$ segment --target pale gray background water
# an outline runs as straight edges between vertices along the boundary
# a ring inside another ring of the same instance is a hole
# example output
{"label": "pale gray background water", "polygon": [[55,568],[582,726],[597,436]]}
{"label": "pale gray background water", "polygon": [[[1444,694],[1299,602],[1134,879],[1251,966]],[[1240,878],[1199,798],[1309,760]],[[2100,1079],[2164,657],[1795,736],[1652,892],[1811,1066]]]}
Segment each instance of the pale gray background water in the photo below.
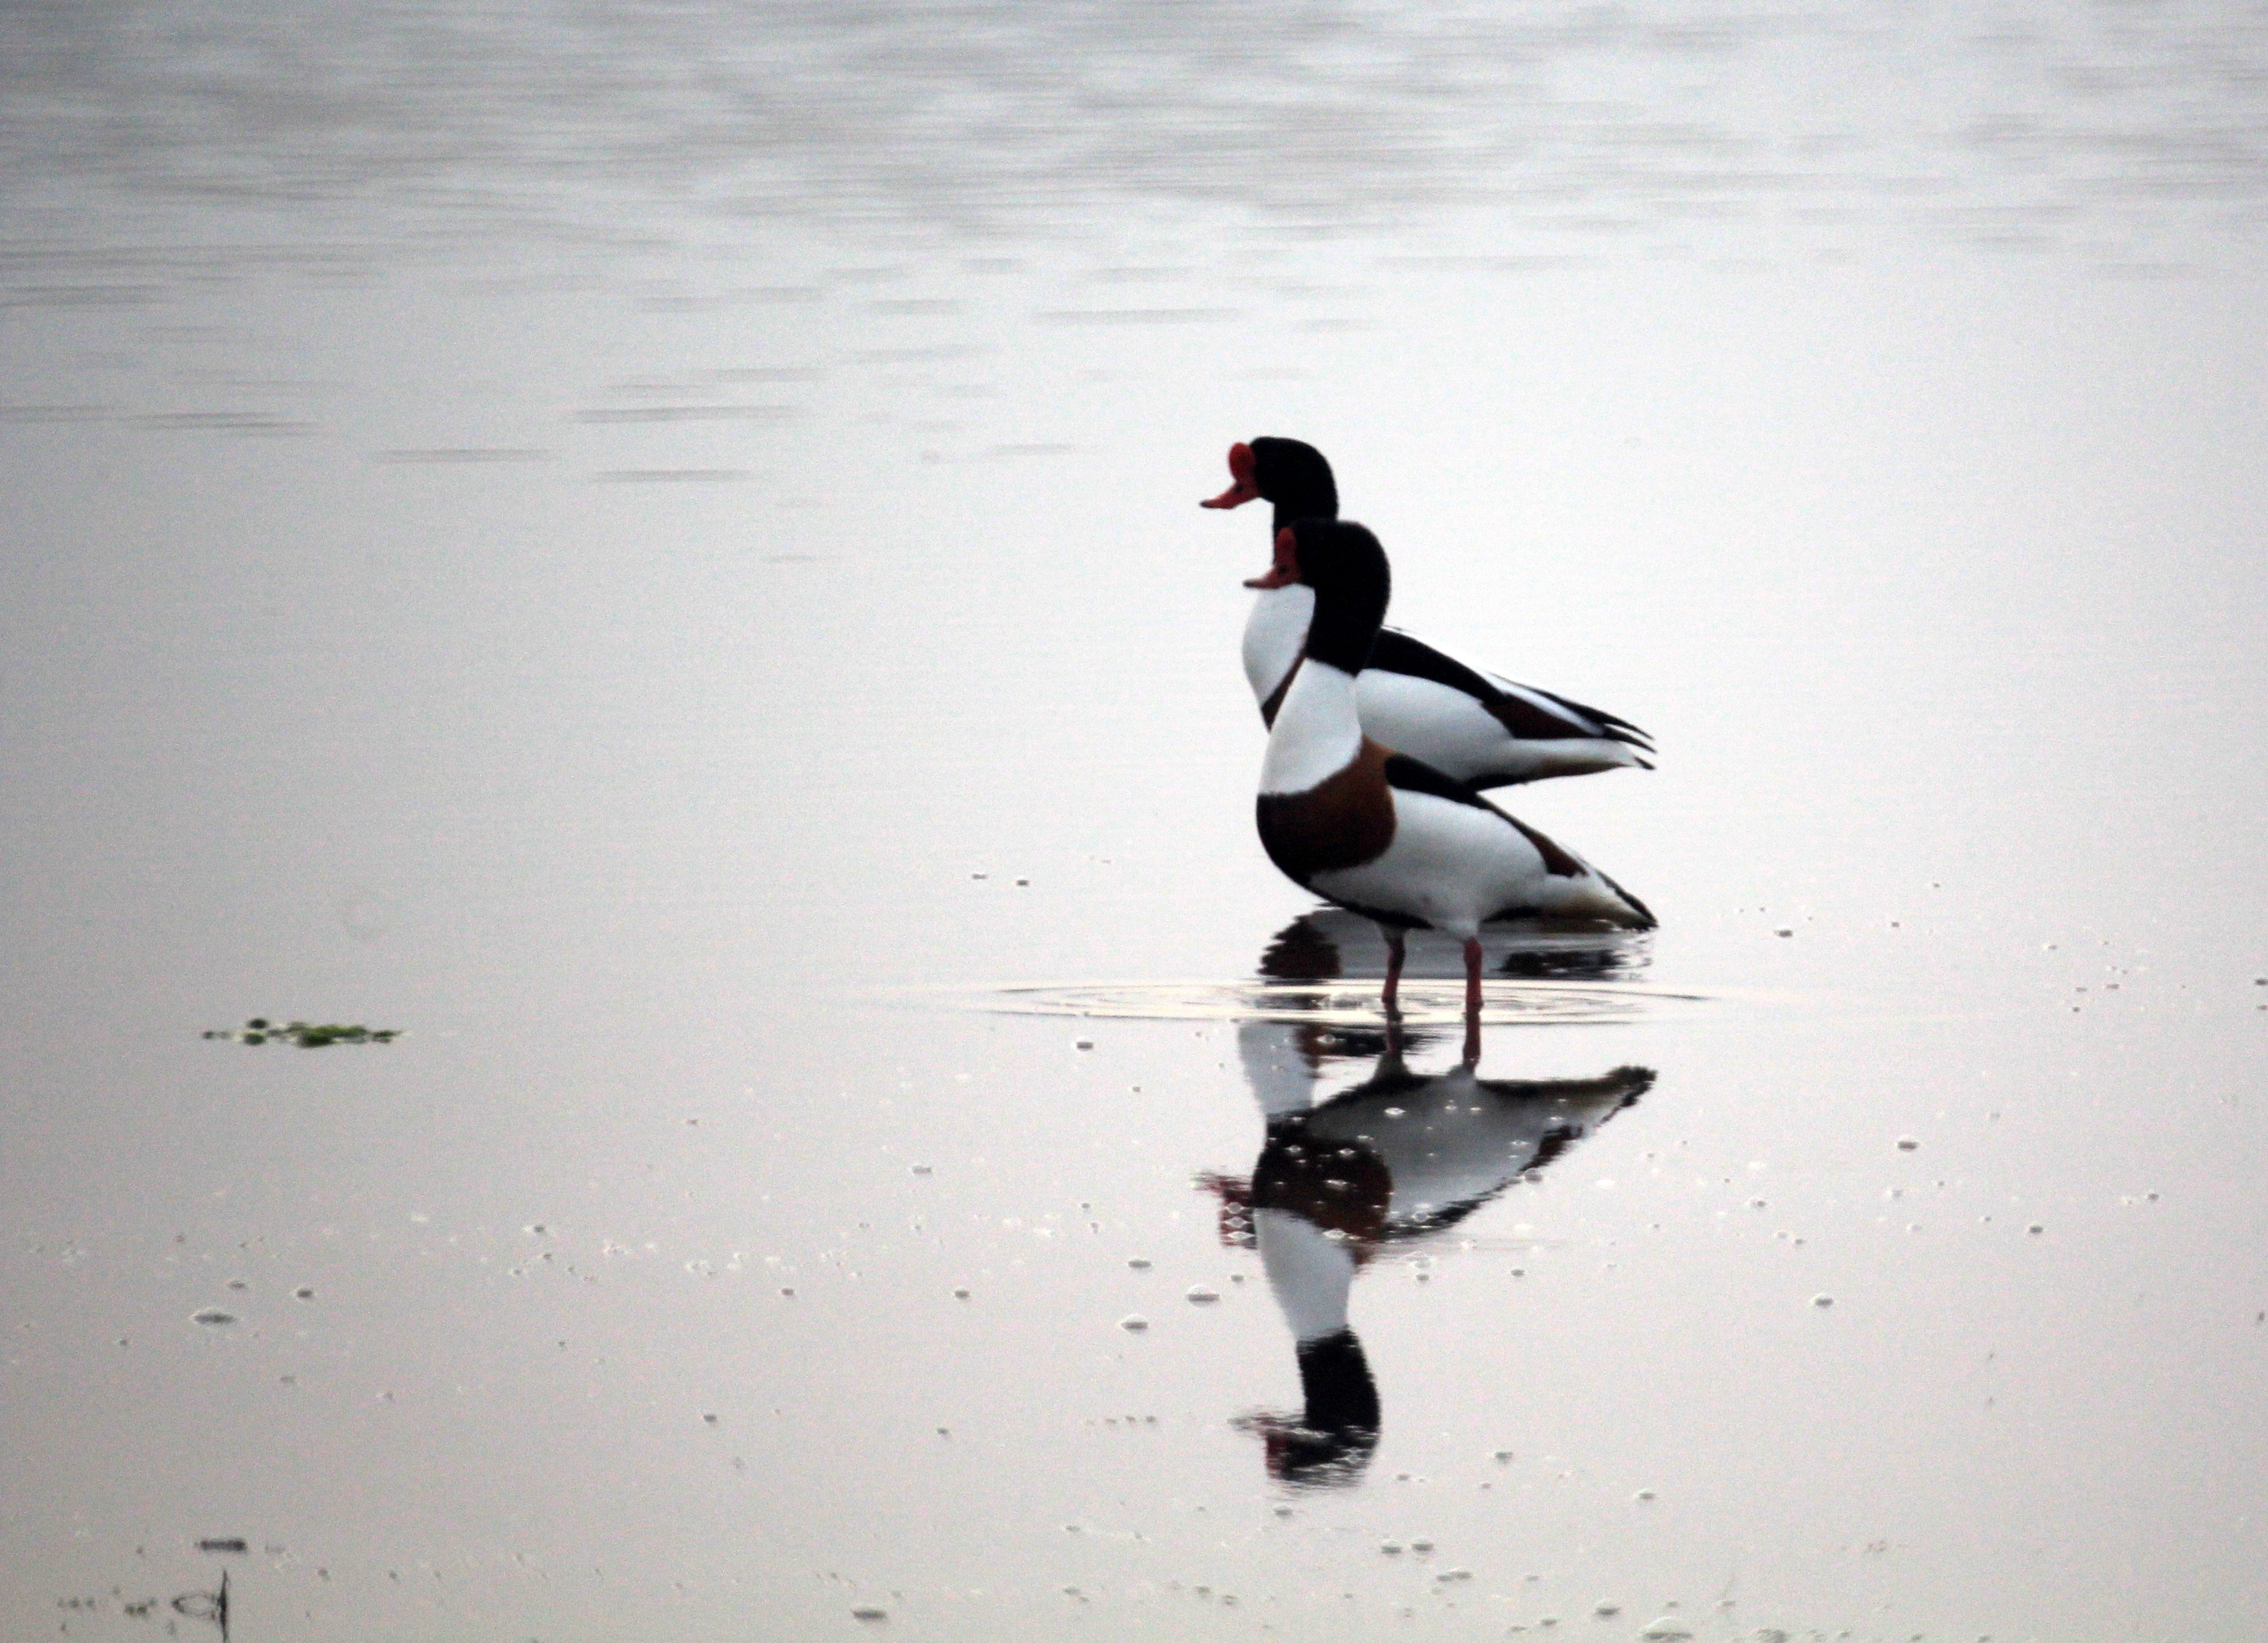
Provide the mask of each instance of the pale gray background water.
{"label": "pale gray background water", "polygon": [[[2264,1605],[2261,742],[2268,26],[2239,7],[765,6],[469,10],[128,5],[7,11],[0,737],[7,875],[0,1633],[210,1636],[168,1605],[229,1575],[239,1639],[1496,1637],[1556,1617],[1560,1635],[2252,1639]],[[1662,768],[1508,795],[1652,903],[1664,929],[1587,1024],[1491,1026],[1483,1073],[1532,1080],[1652,1068],[1649,1094],[1442,1238],[1386,1249],[1353,1287],[1385,1436],[1352,1487],[1289,1492],[1240,1418],[1299,1406],[1290,1334],[1199,1176],[1249,1174],[1262,1135],[1238,1028],[1261,954],[1307,905],[1249,833],[1261,736],[1233,654],[1263,521],[1203,512],[1230,441],[1268,431],[1313,439],[1396,558],[1398,620],[1479,660],[1626,713],[1660,738]],[[255,1013],[402,1028],[395,1043],[310,1051],[200,1039]]]}

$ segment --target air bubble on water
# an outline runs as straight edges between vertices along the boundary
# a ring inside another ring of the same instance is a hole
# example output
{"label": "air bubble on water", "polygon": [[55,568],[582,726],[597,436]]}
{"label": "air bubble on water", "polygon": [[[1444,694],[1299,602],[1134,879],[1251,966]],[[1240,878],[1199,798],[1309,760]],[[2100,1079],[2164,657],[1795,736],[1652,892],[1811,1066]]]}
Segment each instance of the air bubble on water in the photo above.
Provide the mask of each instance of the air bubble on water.
{"label": "air bubble on water", "polygon": [[1220,1298],[1217,1291],[1204,1286],[1193,1286],[1186,1293],[1185,1297],[1191,1304],[1208,1305],[1218,1302]]}
{"label": "air bubble on water", "polygon": [[1075,1040],[1075,1048],[1081,1050],[1092,1050],[1094,1047],[1094,1041],[1087,1039]]}
{"label": "air bubble on water", "polygon": [[1128,1258],[1127,1264],[1130,1269],[1137,1271],[1148,1271],[1153,1264],[1148,1257],[1136,1256]]}
{"label": "air bubble on water", "polygon": [[1635,1499],[1639,1502],[1650,1502],[1657,1499],[1656,1492],[1650,1489],[1641,1489],[1636,1492]]}
{"label": "air bubble on water", "polygon": [[216,1308],[206,1308],[193,1315],[193,1323],[210,1327],[225,1327],[235,1324],[239,1320],[235,1315]]}
{"label": "air bubble on water", "polygon": [[301,1286],[294,1290],[294,1298],[302,1301],[312,1300],[315,1296],[316,1291],[309,1286]]}
{"label": "air bubble on water", "polygon": [[865,1605],[854,1608],[850,1612],[853,1618],[861,1622],[873,1623],[886,1622],[888,1617],[887,1610],[879,1606]]}
{"label": "air bubble on water", "polygon": [[1620,1613],[1620,1604],[1609,1602],[1602,1602],[1594,1606],[1594,1613],[1602,1618],[1613,1617]]}
{"label": "air bubble on water", "polygon": [[1410,1544],[1410,1551],[1419,1554],[1429,1554],[1435,1549],[1435,1543],[1429,1538],[1413,1538]]}
{"label": "air bubble on water", "polygon": [[1149,1326],[1149,1321],[1140,1315],[1129,1315],[1120,1320],[1118,1327],[1128,1332],[1139,1332],[1146,1330]]}
{"label": "air bubble on water", "polygon": [[1812,1304],[1815,1308],[1830,1308],[1835,1304],[1833,1296],[1820,1293],[1813,1298]]}
{"label": "air bubble on water", "polygon": [[1379,1550],[1383,1555],[1398,1556],[1403,1551],[1404,1548],[1399,1542],[1387,1541],[1381,1544]]}
{"label": "air bubble on water", "polygon": [[1896,1144],[1899,1150],[1908,1152],[1916,1151],[1919,1144],[1917,1138],[1911,1137],[1901,1137]]}
{"label": "air bubble on water", "polygon": [[956,1300],[966,1300],[970,1298],[971,1291],[965,1287],[956,1287],[952,1293]]}
{"label": "air bubble on water", "polygon": [[927,1164],[916,1163],[910,1166],[910,1173],[916,1175],[928,1175],[933,1173],[932,1167]]}

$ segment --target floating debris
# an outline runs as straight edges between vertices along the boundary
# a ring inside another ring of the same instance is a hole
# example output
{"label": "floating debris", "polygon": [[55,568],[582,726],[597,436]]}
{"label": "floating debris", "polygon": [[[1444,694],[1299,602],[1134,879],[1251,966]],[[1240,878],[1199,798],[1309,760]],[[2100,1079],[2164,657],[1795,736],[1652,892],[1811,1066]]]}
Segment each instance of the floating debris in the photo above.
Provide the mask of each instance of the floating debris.
{"label": "floating debris", "polygon": [[884,1622],[888,1619],[888,1613],[886,1609],[877,1606],[867,1605],[854,1608],[851,1611],[852,1618],[862,1622],[873,1623]]}
{"label": "floating debris", "polygon": [[319,1024],[297,1020],[278,1026],[266,1018],[249,1018],[239,1029],[209,1029],[201,1034],[204,1040],[228,1040],[257,1046],[273,1041],[288,1042],[300,1048],[315,1049],[339,1043],[386,1043],[401,1035],[400,1029],[370,1028],[363,1025]]}
{"label": "floating debris", "polygon": [[201,1552],[220,1554],[246,1554],[249,1548],[246,1539],[234,1537],[200,1538],[195,1544],[195,1550]]}
{"label": "floating debris", "polygon": [[203,1326],[218,1328],[232,1326],[239,1322],[237,1315],[217,1308],[206,1308],[193,1315],[192,1322]]}

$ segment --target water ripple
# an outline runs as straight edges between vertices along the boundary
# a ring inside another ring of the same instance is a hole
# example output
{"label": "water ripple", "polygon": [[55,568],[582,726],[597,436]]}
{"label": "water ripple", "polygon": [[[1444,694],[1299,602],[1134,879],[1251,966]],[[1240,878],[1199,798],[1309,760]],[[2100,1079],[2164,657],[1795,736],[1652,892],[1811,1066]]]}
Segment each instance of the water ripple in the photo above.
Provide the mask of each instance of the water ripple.
{"label": "water ripple", "polygon": [[[1383,1020],[1376,984],[1366,980],[1338,984],[1175,981],[1090,982],[1007,986],[969,998],[969,1007],[1002,1013],[1123,1020],[1273,1020],[1349,1027],[1376,1026]],[[1572,982],[1492,982],[1484,984],[1483,1024],[1500,1027],[1624,1024],[1690,1016],[1727,998],[1722,992],[1628,983]],[[1412,1028],[1458,1025],[1463,1020],[1463,984],[1404,981],[1401,993],[1403,1020]]]}
{"label": "water ripple", "polygon": [[[2153,212],[2253,226],[2268,195],[2268,19],[2255,11],[2204,5],[2064,8],[2021,18],[1872,2],[1809,9],[1739,4],[1381,4],[1085,1],[1016,8],[973,0],[857,0],[749,8],[586,6],[561,0],[480,10],[435,0],[326,12],[320,31],[278,0],[216,9],[164,0],[113,4],[10,7],[0,24],[0,173],[11,194],[67,217],[92,180],[137,195],[284,203],[385,199],[479,233],[507,221],[591,225],[600,197],[702,198],[718,216],[1055,229],[1143,202],[1329,231],[1421,221],[1471,207],[1577,239],[1681,232],[1712,218],[1769,215],[1821,232],[1848,213],[1965,238],[1975,208],[2020,219],[1993,237],[2100,235]],[[12,300],[70,304],[142,301],[136,291],[46,288]]]}

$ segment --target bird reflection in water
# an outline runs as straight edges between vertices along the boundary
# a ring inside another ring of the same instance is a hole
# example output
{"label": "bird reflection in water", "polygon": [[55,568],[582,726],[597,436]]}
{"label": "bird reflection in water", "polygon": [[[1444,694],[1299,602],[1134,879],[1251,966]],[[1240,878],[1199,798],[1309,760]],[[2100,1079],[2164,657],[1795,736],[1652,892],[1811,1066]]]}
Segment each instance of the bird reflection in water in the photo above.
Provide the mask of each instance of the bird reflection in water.
{"label": "bird reflection in water", "polygon": [[[1651,958],[1649,937],[1622,930],[1550,929],[1535,921],[1511,921],[1482,928],[1487,975],[1510,980],[1631,981],[1638,979]],[[1346,978],[1383,978],[1389,955],[1384,937],[1373,920],[1345,910],[1326,906],[1297,919],[1277,934],[1259,961],[1258,970],[1270,982],[1314,984]],[[1462,979],[1464,973],[1458,944],[1417,932],[1409,938],[1403,976],[1410,979]]]}
{"label": "bird reflection in water", "polygon": [[[1305,1408],[1297,1414],[1259,1412],[1238,1423],[1263,1437],[1270,1473],[1294,1488],[1347,1487],[1359,1482],[1380,1439],[1381,1403],[1361,1344],[1348,1319],[1354,1278],[1383,1252],[1415,1245],[1455,1227],[1515,1184],[1535,1175],[1653,1086],[1653,1070],[1625,1065],[1593,1079],[1539,1080],[1482,1079],[1470,1055],[1443,1073],[1414,1072],[1406,1058],[1432,1040],[1390,1023],[1384,1031],[1279,1020],[1247,1020],[1238,1029],[1241,1062],[1265,1122],[1265,1140],[1248,1177],[1207,1175],[1198,1183],[1219,1199],[1223,1241],[1256,1250],[1295,1342]],[[1302,919],[1277,938],[1263,969],[1303,981],[1340,973],[1328,916]],[[1549,974],[1600,973],[1593,960],[1565,953],[1528,956],[1568,966]]]}

